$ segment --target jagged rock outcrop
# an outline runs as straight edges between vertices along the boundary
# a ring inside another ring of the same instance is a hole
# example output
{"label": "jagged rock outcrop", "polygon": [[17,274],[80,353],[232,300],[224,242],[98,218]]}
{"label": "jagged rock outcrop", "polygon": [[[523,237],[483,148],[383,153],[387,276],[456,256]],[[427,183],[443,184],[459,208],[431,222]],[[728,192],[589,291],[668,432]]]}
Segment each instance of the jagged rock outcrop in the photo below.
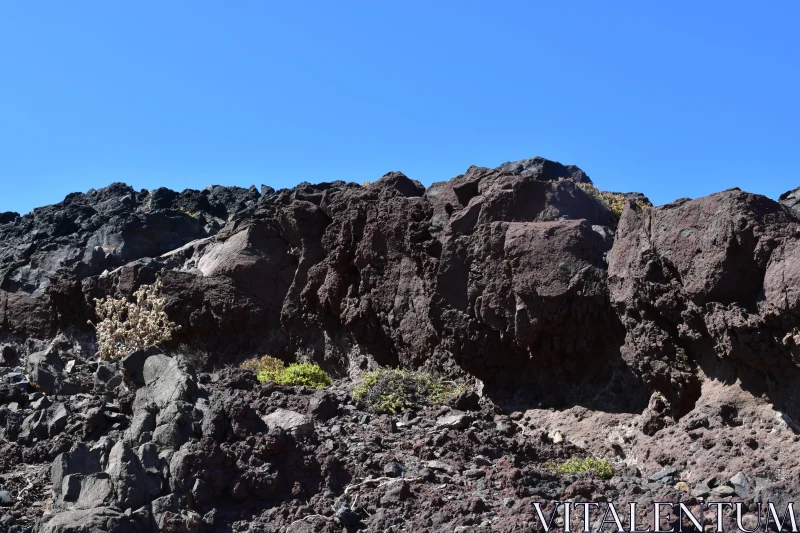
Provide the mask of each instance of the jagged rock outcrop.
{"label": "jagged rock outcrop", "polygon": [[[5,250],[0,324],[7,333],[45,336],[56,328],[87,329],[86,321],[94,319],[93,298],[126,293],[161,276],[171,318],[182,326],[172,346],[187,345],[209,356],[211,366],[240,359],[243,355],[267,352],[286,358],[311,357],[341,375],[364,360],[472,374],[498,390],[516,385],[534,386],[545,402],[571,401],[568,383],[585,389],[589,382],[613,381],[612,391],[630,390],[641,401],[639,381],[670,396],[674,409],[686,411],[697,394],[705,355],[724,355],[733,365],[749,365],[765,376],[793,368],[796,301],[793,285],[796,215],[776,202],[735,190],[690,202],[684,201],[640,212],[636,192],[618,227],[607,206],[575,184],[592,182],[581,169],[537,158],[504,164],[496,169],[472,167],[464,174],[427,188],[395,171],[365,187],[352,183],[307,184],[276,192],[212,187],[203,191],[137,193],[121,185],[80,195],[0,226],[0,235],[13,245]],[[30,254],[18,252],[31,234]],[[609,394],[624,403],[632,399]]]}
{"label": "jagged rock outcrop", "polygon": [[781,195],[779,199],[780,203],[788,207],[800,215],[800,187],[799,187],[791,191],[788,191]]}
{"label": "jagged rock outcrop", "polygon": [[[413,521],[417,531],[478,527],[513,530],[521,520],[535,521],[531,502],[564,500],[687,501],[699,497],[792,500],[800,470],[800,407],[794,393],[800,383],[800,226],[795,190],[775,201],[735,189],[643,210],[644,196],[632,192],[618,225],[609,207],[578,185],[592,183],[582,170],[536,157],[492,168],[470,167],[463,175],[427,187],[395,171],[365,187],[354,183],[301,184],[287,191],[211,187],[203,191],[135,191],[121,184],[79,195],[27,215],[0,214],[0,530],[57,532],[94,531],[340,531],[344,528],[384,530]],[[137,351],[121,361],[97,361],[89,320],[95,320],[93,298],[130,293],[160,276],[170,318],[181,326],[169,345]],[[368,412],[352,397],[350,377],[374,364],[424,368],[464,380],[476,387],[442,406],[396,416]],[[226,365],[265,352],[287,359],[315,359],[340,379],[325,391],[258,383],[253,374]],[[613,458],[618,470],[610,483],[592,474],[557,476],[546,462],[590,453]]]}
{"label": "jagged rock outcrop", "polygon": [[189,190],[179,193],[165,189],[137,192],[120,182],[102,189],[70,194],[62,203],[36,209],[20,218],[14,213],[4,213],[0,221],[0,329],[42,337],[55,334],[58,328],[75,325],[69,316],[74,299],[80,297],[80,281],[144,257],[156,257],[180,247],[192,241],[215,234],[233,214],[258,202],[260,195],[255,189],[213,186],[201,191]]}
{"label": "jagged rock outcrop", "polygon": [[608,280],[612,302],[626,328],[626,339],[621,351],[625,360],[647,383],[670,397],[679,415],[691,409],[704,376],[730,381],[741,380],[751,389],[771,395],[796,418],[800,411],[790,392],[798,376],[798,347],[794,339],[800,320],[800,222],[792,212],[773,200],[734,189],[695,200],[683,200],[643,211],[631,204],[623,215],[609,259]]}

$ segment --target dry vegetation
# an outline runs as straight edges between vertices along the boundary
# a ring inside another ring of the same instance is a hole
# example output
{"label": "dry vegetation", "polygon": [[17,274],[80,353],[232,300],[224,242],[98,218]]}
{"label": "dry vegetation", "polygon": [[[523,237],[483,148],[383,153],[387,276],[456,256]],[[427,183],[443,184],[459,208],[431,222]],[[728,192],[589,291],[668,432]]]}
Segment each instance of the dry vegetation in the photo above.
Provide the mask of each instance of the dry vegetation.
{"label": "dry vegetation", "polygon": [[139,349],[157,345],[170,340],[173,332],[179,328],[175,323],[170,321],[164,310],[165,300],[160,296],[161,284],[160,280],[152,285],[142,285],[133,295],[133,302],[124,297],[95,299],[96,312],[101,321],[94,326],[97,332],[98,358],[105,360],[122,358]]}

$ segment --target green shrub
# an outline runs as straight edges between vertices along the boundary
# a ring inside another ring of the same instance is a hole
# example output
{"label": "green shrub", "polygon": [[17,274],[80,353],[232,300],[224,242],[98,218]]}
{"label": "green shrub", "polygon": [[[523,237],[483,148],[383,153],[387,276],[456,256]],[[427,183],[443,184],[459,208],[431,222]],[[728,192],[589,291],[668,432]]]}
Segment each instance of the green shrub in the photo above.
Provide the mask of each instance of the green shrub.
{"label": "green shrub", "polygon": [[314,363],[293,363],[274,376],[266,372],[261,373],[257,376],[260,382],[273,381],[285,385],[301,385],[320,389],[325,387],[331,385],[332,381],[329,375],[318,365]]}
{"label": "green shrub", "polygon": [[285,365],[281,360],[266,354],[265,356],[248,360],[241,364],[240,368],[250,371],[258,375],[264,373],[271,376],[276,376],[285,369]]}
{"label": "green shrub", "polygon": [[461,388],[451,384],[442,382],[434,378],[429,374],[399,369],[388,369],[382,368],[375,371],[365,373],[362,377],[362,384],[353,390],[353,398],[364,403],[367,407],[376,412],[400,413],[410,409],[418,409],[441,404],[451,396],[460,392]]}
{"label": "green shrub", "polygon": [[320,389],[330,385],[332,381],[329,375],[318,365],[314,363],[293,363],[286,367],[282,361],[268,355],[247,361],[241,364],[241,368],[254,372],[260,382],[273,382],[289,386],[301,385]]}
{"label": "green shrub", "polygon": [[598,459],[590,457],[586,458],[578,458],[574,457],[560,464],[546,463],[551,470],[561,474],[577,474],[589,471],[595,471],[601,478],[608,479],[612,477],[615,471],[611,463],[606,459]]}

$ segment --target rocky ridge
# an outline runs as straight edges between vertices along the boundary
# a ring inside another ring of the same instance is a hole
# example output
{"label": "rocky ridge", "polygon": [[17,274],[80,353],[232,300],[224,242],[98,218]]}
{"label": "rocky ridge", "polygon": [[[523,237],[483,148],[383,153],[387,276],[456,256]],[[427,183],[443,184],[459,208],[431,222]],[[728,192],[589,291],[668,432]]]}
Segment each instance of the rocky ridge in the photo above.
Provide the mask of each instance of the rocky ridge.
{"label": "rocky ridge", "polygon": [[[592,182],[581,169],[535,158],[491,168],[470,167],[465,174],[427,188],[395,171],[366,187],[348,183],[306,184],[282,191],[213,187],[203,191],[135,191],[118,183],[21,216],[0,215],[0,429],[0,526],[12,531],[317,531],[351,529],[401,531],[415,515],[415,530],[526,531],[536,522],[532,502],[578,497],[590,501],[684,501],[695,506],[704,497],[788,501],[799,484],[796,383],[798,377],[800,224],[790,192],[780,202],[735,190],[642,210],[632,194],[618,223],[609,209],[577,184]],[[90,325],[95,297],[128,293],[161,278],[170,317],[182,327],[171,344],[112,363],[96,361]],[[420,368],[467,382],[471,389],[448,406],[394,417],[366,412],[350,397],[350,379],[376,364]],[[323,392],[256,383],[252,375],[228,365],[267,352],[285,359],[315,359],[339,379]],[[584,454],[613,458],[618,473],[608,481],[588,473],[570,478],[553,473],[545,464]]]}

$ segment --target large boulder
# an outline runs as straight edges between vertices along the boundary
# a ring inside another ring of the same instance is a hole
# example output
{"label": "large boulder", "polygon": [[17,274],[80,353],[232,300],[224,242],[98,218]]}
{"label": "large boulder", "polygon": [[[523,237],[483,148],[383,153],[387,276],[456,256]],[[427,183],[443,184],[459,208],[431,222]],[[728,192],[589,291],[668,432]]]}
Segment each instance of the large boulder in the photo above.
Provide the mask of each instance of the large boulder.
{"label": "large boulder", "polygon": [[[800,223],[782,205],[768,198],[734,189],[695,200],[683,200],[643,211],[631,202],[622,217],[609,258],[608,278],[611,300],[627,332],[621,354],[627,363],[652,387],[666,395],[679,415],[688,411],[700,393],[701,374],[727,380],[740,379],[756,392],[768,389],[776,400],[787,394],[797,376],[800,353],[796,349],[793,333],[800,324]],[[797,416],[800,412],[794,401],[785,406]]]}
{"label": "large boulder", "polygon": [[196,382],[190,370],[181,367],[178,360],[162,354],[155,354],[147,358],[143,365],[142,378],[145,386],[137,390],[134,405],[134,410],[138,410],[151,402],[155,404],[158,409],[163,409],[176,401],[191,401],[196,393]]}

